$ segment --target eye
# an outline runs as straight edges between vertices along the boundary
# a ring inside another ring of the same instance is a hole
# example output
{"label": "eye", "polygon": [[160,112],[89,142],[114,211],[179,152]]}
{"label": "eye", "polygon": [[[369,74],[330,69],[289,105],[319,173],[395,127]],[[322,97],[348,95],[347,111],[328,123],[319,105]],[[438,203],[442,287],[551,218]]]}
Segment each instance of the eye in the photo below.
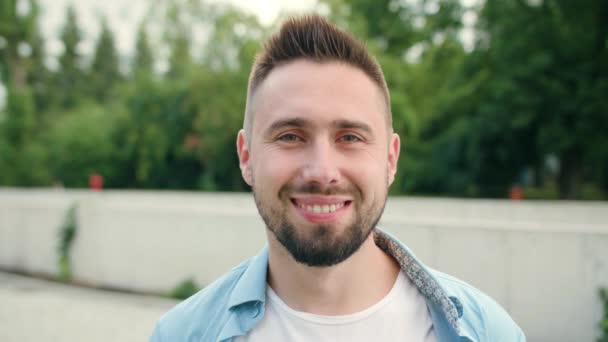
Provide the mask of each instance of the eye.
{"label": "eye", "polygon": [[292,142],[301,141],[302,139],[298,136],[295,134],[291,133],[287,133],[278,137],[277,141],[288,142]]}
{"label": "eye", "polygon": [[340,141],[350,143],[358,142],[362,141],[362,139],[356,135],[352,134],[345,134],[339,138]]}

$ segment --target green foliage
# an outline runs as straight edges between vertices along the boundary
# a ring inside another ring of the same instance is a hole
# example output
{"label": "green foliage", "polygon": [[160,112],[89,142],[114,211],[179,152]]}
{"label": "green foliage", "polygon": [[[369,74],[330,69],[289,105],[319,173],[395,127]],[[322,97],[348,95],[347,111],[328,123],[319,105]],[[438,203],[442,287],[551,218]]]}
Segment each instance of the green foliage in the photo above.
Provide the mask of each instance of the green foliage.
{"label": "green foliage", "polygon": [[93,97],[102,102],[106,102],[111,93],[111,91],[121,78],[119,67],[119,57],[115,46],[114,37],[108,26],[107,22],[104,17],[101,26],[101,32],[98,39],[89,75],[89,82],[91,82],[89,88],[93,92]]}
{"label": "green foliage", "polygon": [[118,136],[129,161],[129,168],[132,172],[128,177],[128,182],[134,186],[146,188],[193,188],[200,169],[199,163],[188,150],[183,149],[183,143],[190,130],[193,112],[186,106],[184,96],[186,84],[175,82],[160,83],[153,80],[144,80],[133,89],[128,98],[127,108],[132,115],[118,127],[119,131]]}
{"label": "green foliage", "polygon": [[[540,166],[547,153],[559,156],[560,164],[557,181],[561,198],[580,198],[582,184],[592,178],[598,184],[599,176],[593,176],[593,168],[606,163],[607,136],[603,133],[608,127],[606,101],[597,101],[599,94],[607,94],[606,81],[608,69],[606,43],[608,28],[604,20],[608,8],[605,1],[588,0],[583,2],[542,1],[537,7],[512,0],[487,2],[480,14],[480,28],[487,33],[487,39],[481,41],[471,59],[471,68],[464,74],[486,73],[486,77],[471,100],[476,105],[472,113],[478,126],[472,132],[481,147],[478,182],[485,186],[492,183],[504,185],[514,181],[515,176],[526,166],[536,168],[537,174],[541,174]],[[563,15],[578,10],[578,16]]]}
{"label": "green foliage", "polygon": [[29,58],[18,50],[20,45],[30,43],[38,34],[38,7],[36,1],[32,0],[28,0],[28,6],[30,10],[24,14],[18,12],[18,0],[0,0],[0,36],[4,40],[4,44],[0,48],[0,81],[10,86],[20,87],[25,86],[28,69]]}
{"label": "green foliage", "polygon": [[72,275],[71,273],[70,254],[72,244],[76,236],[77,230],[77,204],[72,204],[67,211],[62,225],[59,230],[58,247],[58,253],[59,257],[58,262],[59,275],[58,276],[59,280],[66,282],[70,280]]}
{"label": "green foliage", "polygon": [[[523,188],[523,194],[525,199],[555,200],[559,200],[560,196],[559,190],[556,184],[552,183],[548,183],[542,187],[535,187],[531,186]],[[605,194],[596,186],[592,184],[581,184],[581,190],[579,199],[582,200],[593,201],[597,201],[606,200]]]}
{"label": "green foliage", "polygon": [[523,187],[523,195],[525,199],[540,200],[555,200],[559,199],[559,192],[557,186],[554,184],[550,184],[543,187]]}
{"label": "green foliage", "polygon": [[[608,90],[607,22],[608,1],[588,0],[578,3],[548,0],[533,4],[516,0],[486,1],[473,8],[463,8],[460,0],[416,1],[322,0],[316,6],[327,9],[332,20],[365,41],[383,67],[391,93],[393,125],[402,142],[401,158],[391,194],[413,193],[431,195],[506,197],[512,184],[521,184],[527,198],[555,198],[606,199],[608,188],[608,106],[604,98]],[[17,15],[15,0],[0,0],[0,36],[8,43],[0,47],[0,72],[9,96],[0,118],[0,185],[46,186],[59,182],[69,187],[85,187],[90,173],[103,174],[106,188],[198,189],[220,191],[241,191],[249,189],[241,178],[234,146],[237,130],[241,128],[249,69],[262,39],[271,32],[253,16],[231,6],[198,1],[167,0],[151,6],[144,22],[140,23],[129,72],[122,75],[114,35],[103,19],[93,55],[84,57],[77,48],[84,38],[75,10],[69,6],[60,37],[64,47],[56,70],[46,69],[43,36],[39,33],[37,1],[29,0],[31,11],[25,16]],[[477,13],[476,35],[472,50],[465,49],[459,37],[464,12]],[[153,22],[164,31],[159,36],[149,37],[145,24]],[[207,32],[204,43],[191,32]],[[18,45],[30,47],[30,53],[18,53]],[[548,157],[554,157],[558,162],[547,166]],[[166,66],[162,73],[155,71],[155,66]]]}
{"label": "green foliage", "polygon": [[121,148],[115,140],[116,128],[124,118],[124,109],[119,106],[102,106],[90,103],[64,113],[55,120],[51,126],[46,138],[49,158],[48,167],[52,172],[54,180],[68,187],[87,187],[89,174],[97,173],[102,174],[106,179],[106,184],[111,187],[116,182],[114,173],[124,166],[120,162]]}
{"label": "green foliage", "polygon": [[151,48],[150,43],[146,29],[143,24],[139,27],[136,41],[135,52],[135,56],[133,60],[132,72],[135,77],[141,76],[152,75],[153,71],[154,61],[154,57]]}
{"label": "green foliage", "polygon": [[84,76],[84,72],[82,68],[82,57],[78,51],[78,45],[82,39],[82,33],[78,25],[76,12],[72,6],[68,6],[66,13],[66,21],[61,33],[61,39],[63,46],[63,51],[59,58],[60,71],[54,77],[56,92],[55,96],[60,108],[73,108],[83,99],[86,82]]}
{"label": "green foliage", "polygon": [[603,316],[599,324],[600,332],[601,330],[601,335],[597,342],[608,342],[608,288],[602,288],[597,292],[599,292],[599,296],[601,300],[603,309]]}
{"label": "green foliage", "polygon": [[196,284],[195,279],[191,277],[179,283],[168,295],[171,298],[183,300],[191,296],[199,291],[200,287]]}
{"label": "green foliage", "polygon": [[50,184],[51,177],[46,166],[48,158],[45,145],[38,138],[37,121],[35,116],[33,95],[29,87],[19,88],[9,88],[9,95],[6,110],[6,116],[3,122],[0,122],[0,150],[4,150],[0,155],[0,185],[38,186]]}

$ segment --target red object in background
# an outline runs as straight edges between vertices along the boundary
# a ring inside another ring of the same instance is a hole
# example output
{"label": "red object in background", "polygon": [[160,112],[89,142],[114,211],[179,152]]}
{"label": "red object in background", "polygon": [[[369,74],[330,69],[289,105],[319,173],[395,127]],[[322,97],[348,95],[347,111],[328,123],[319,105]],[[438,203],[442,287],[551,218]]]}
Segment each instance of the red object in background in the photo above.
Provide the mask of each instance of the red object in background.
{"label": "red object in background", "polygon": [[91,190],[96,191],[101,191],[103,188],[103,176],[95,173],[96,174],[91,174],[89,178],[89,186]]}
{"label": "red object in background", "polygon": [[513,185],[510,190],[509,197],[511,200],[522,200],[524,197],[523,191],[521,187],[522,186],[517,185]]}

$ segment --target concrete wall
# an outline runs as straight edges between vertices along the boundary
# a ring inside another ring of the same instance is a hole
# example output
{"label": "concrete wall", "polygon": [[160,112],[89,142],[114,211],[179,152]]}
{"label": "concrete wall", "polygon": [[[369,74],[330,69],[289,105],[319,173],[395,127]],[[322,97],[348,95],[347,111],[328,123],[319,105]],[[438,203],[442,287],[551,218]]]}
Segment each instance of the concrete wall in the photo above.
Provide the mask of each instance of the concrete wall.
{"label": "concrete wall", "polygon": [[[602,313],[597,291],[600,286],[608,286],[608,204],[584,202],[525,202],[408,198],[390,198],[380,225],[401,239],[428,265],[458,277],[485,291],[505,307],[522,327],[531,341],[594,341],[598,333],[597,325]],[[71,204],[78,202],[78,233],[72,249],[72,268],[75,279],[95,285],[143,291],[166,292],[186,277],[193,276],[199,284],[207,284],[259,250],[265,242],[264,226],[249,194],[206,194],[200,193],[107,191],[99,193],[79,191],[0,189],[0,268],[50,275],[57,274],[57,233]]]}

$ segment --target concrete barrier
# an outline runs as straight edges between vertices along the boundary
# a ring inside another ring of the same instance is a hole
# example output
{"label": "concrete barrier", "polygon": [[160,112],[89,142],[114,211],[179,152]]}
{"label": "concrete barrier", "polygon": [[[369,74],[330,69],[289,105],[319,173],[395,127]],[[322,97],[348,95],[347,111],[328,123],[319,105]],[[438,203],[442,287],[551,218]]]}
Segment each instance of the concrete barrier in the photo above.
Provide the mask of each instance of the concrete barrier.
{"label": "concrete barrier", "polygon": [[[597,326],[602,314],[597,289],[608,286],[608,204],[593,202],[546,202],[410,198],[390,198],[380,225],[401,239],[428,265],[458,277],[485,291],[502,304],[522,327],[531,341],[594,341],[599,331]],[[53,276],[57,274],[57,246],[59,230],[69,207],[78,202],[78,229],[71,253],[71,262],[74,279],[94,285],[148,292],[166,292],[191,275],[199,284],[207,284],[259,250],[265,242],[264,226],[249,194],[125,191],[107,191],[96,193],[83,191],[0,189],[0,268]]]}

